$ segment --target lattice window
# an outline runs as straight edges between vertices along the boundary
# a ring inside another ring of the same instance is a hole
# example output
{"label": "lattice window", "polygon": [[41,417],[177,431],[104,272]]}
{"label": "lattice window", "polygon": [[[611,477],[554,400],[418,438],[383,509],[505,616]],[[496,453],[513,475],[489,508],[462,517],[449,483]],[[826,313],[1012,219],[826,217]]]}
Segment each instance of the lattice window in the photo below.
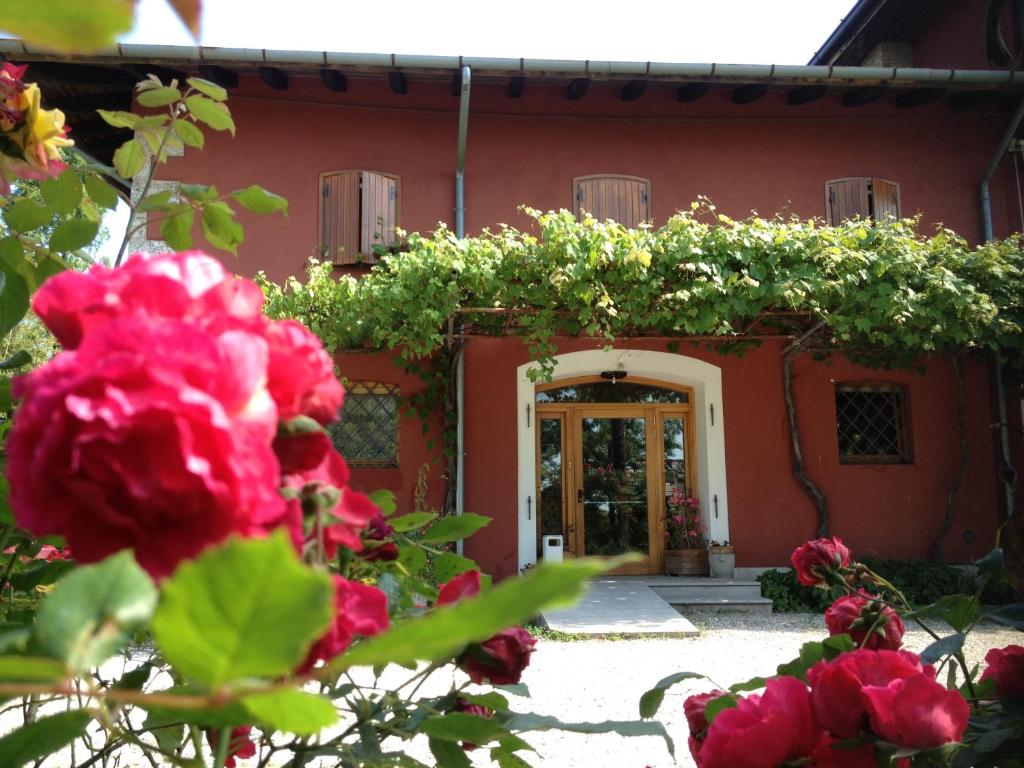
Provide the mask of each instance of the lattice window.
{"label": "lattice window", "polygon": [[400,401],[399,388],[395,385],[370,382],[349,382],[339,420],[330,425],[328,429],[335,446],[351,467],[385,468],[398,466],[398,432]]}
{"label": "lattice window", "polygon": [[837,426],[840,462],[846,464],[895,464],[910,463],[911,457],[905,389],[896,385],[872,385],[840,384],[835,387]]}

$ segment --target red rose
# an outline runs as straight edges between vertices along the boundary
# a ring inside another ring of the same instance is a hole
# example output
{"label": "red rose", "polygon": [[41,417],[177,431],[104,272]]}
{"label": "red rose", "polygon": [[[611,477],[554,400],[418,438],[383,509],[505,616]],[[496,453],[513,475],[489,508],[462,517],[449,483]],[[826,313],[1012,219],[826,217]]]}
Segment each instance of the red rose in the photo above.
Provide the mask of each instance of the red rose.
{"label": "red rose", "polygon": [[40,368],[15,380],[14,395],[22,398],[7,444],[11,504],[19,525],[38,536],[63,535],[80,563],[96,562],[121,549],[132,548],[139,563],[154,577],[168,576],[180,562],[232,533],[259,534],[283,516],[285,505],[278,491],[279,469],[270,444],[277,428],[277,411],[264,385],[268,350],[262,337],[237,330],[215,335],[193,323],[137,315],[110,320],[90,330],[76,350],[62,352]]}
{"label": "red rose", "polygon": [[330,438],[324,431],[312,431],[294,435],[279,433],[274,439],[273,448],[279,460],[282,475],[289,475],[303,472],[313,469],[323,463],[328,453],[334,452],[334,448]]}
{"label": "red rose", "polygon": [[436,603],[438,605],[452,604],[465,597],[473,597],[480,593],[481,585],[481,572],[474,570],[469,570],[455,577],[441,585]]}
{"label": "red rose", "polygon": [[794,761],[809,756],[822,741],[823,731],[814,721],[808,689],[800,680],[790,677],[780,677],[767,680],[765,693],[740,699],[736,707],[721,710],[711,725],[700,751],[700,768],[775,768],[787,761]]}
{"label": "red rose", "polygon": [[[252,726],[238,726],[231,730],[227,757],[224,763],[225,768],[233,768],[236,764],[236,758],[245,759],[255,756],[257,747],[250,737]],[[219,732],[214,729],[207,729],[206,735],[211,749],[215,754],[219,743]]]}
{"label": "red rose", "polygon": [[997,694],[1004,698],[1024,698],[1024,647],[1017,645],[1010,645],[1000,649],[990,649],[986,655],[985,660],[988,666],[980,680],[992,679],[995,681]]}
{"label": "red rose", "polygon": [[866,687],[885,687],[892,681],[924,674],[935,675],[931,666],[922,666],[916,654],[904,651],[874,650],[857,650],[841,654],[830,662],[821,661],[808,671],[813,709],[818,722],[833,735],[840,738],[853,738],[866,728],[868,713],[861,692]]}
{"label": "red rose", "polygon": [[361,558],[368,562],[380,562],[393,561],[399,558],[400,553],[395,542],[387,541],[371,547],[365,547],[360,554]]}
{"label": "red rose", "polygon": [[33,298],[33,308],[65,349],[75,349],[90,330],[119,317],[144,315],[148,317],[187,320],[226,330],[225,316],[231,317],[232,323],[251,323],[259,329],[265,322],[261,314],[263,294],[254,282],[231,276],[217,260],[200,252],[192,251],[169,254],[133,254],[120,268],[112,269],[97,264],[84,273],[69,270],[58,274],[46,281]]}
{"label": "red rose", "polygon": [[389,525],[382,512],[378,510],[369,523],[364,533],[364,548],[360,556],[367,561],[392,561],[398,559],[400,553],[397,546],[394,542],[386,539],[394,532],[393,526]]}
{"label": "red rose", "polygon": [[535,644],[534,638],[521,627],[512,627],[501,631],[483,643],[470,645],[459,661],[459,665],[469,676],[472,682],[479,684],[485,681],[495,685],[514,684],[520,682],[522,671],[528,666]]}
{"label": "red rose", "polygon": [[699,756],[708,727],[706,712],[707,704],[725,694],[720,690],[717,690],[691,696],[684,701],[683,709],[689,728],[688,746],[694,761],[700,764]]}
{"label": "red rose", "polygon": [[[454,711],[468,714],[483,718],[493,718],[495,712],[487,707],[473,704],[462,698],[458,698]],[[466,751],[471,751],[477,748],[477,744],[469,742],[462,742],[462,748]]]}
{"label": "red rose", "polygon": [[378,588],[347,580],[335,575],[335,619],[327,633],[313,645],[298,672],[307,673],[320,661],[327,662],[346,650],[357,636],[369,637],[386,631],[389,624],[387,596]]}
{"label": "red rose", "polygon": [[271,321],[265,332],[270,351],[268,387],[279,409],[281,421],[286,421],[300,415],[306,415],[325,425],[336,420],[343,400],[344,391],[334,374],[333,363],[319,339],[301,324],[293,320]]}
{"label": "red rose", "polygon": [[903,621],[893,609],[868,595],[840,596],[825,613],[825,619],[830,635],[847,634],[861,647],[869,649],[879,649],[898,650],[902,644],[902,639],[905,629]]}
{"label": "red rose", "polygon": [[849,550],[838,537],[821,538],[807,542],[795,549],[791,556],[791,562],[800,583],[809,586],[826,586],[836,572],[849,565],[850,559]]}
{"label": "red rose", "polygon": [[[852,749],[848,748],[836,747],[834,739],[827,737],[812,754],[814,768],[877,768],[879,764],[873,744],[866,743]],[[898,768],[909,768],[909,761],[897,761]]]}
{"label": "red rose", "polygon": [[969,706],[958,692],[947,689],[927,674],[919,674],[907,678],[894,680],[885,686],[864,686],[861,695],[870,718],[872,732],[888,742],[915,749],[927,749],[962,740],[969,716]]}

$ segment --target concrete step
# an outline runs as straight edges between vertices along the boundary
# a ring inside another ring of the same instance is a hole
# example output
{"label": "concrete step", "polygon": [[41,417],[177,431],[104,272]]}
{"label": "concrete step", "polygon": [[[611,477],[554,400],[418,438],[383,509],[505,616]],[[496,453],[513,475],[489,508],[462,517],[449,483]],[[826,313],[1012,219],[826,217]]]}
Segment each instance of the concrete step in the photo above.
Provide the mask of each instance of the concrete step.
{"label": "concrete step", "polygon": [[672,607],[681,614],[686,614],[689,609],[700,608],[713,608],[721,610],[772,613],[772,603],[770,599],[761,597],[736,599],[708,597],[694,597],[680,602],[670,601]]}
{"label": "concrete step", "polygon": [[700,583],[696,583],[665,585],[660,584],[648,585],[650,589],[667,602],[672,603],[683,603],[693,599],[724,599],[737,600],[760,599],[761,595],[760,585],[755,582],[749,583],[727,580],[707,579]]}

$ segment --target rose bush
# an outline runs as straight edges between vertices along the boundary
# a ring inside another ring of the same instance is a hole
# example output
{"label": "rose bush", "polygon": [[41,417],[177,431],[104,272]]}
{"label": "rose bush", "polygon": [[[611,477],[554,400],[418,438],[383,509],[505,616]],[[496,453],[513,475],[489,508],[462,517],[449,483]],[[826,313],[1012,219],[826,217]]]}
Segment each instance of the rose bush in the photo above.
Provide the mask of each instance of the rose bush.
{"label": "rose bush", "polygon": [[[974,565],[979,574],[974,595],[945,596],[929,606],[913,607],[895,587],[864,564],[852,561],[849,551],[838,538],[809,541],[795,550],[791,560],[801,582],[830,592],[836,597],[824,617],[830,636],[822,642],[805,643],[798,658],[777,667],[776,674],[689,696],[682,705],[688,726],[688,745],[698,768],[806,766],[810,768],[869,768],[875,766],[1013,766],[1024,751],[1024,728],[1019,701],[1024,688],[1024,648],[1016,645],[988,651],[984,674],[968,666],[962,650],[968,632],[984,615],[979,599],[989,579],[1001,572],[1002,556],[998,549]],[[706,676],[685,671],[666,677],[640,699],[640,716],[653,717],[661,706],[666,690],[682,681]],[[935,639],[920,655],[900,649],[907,619],[916,622]],[[1021,629],[1023,604],[989,610],[988,616]],[[956,633],[942,638],[928,623],[941,618]],[[741,695],[762,688],[765,692]]]}

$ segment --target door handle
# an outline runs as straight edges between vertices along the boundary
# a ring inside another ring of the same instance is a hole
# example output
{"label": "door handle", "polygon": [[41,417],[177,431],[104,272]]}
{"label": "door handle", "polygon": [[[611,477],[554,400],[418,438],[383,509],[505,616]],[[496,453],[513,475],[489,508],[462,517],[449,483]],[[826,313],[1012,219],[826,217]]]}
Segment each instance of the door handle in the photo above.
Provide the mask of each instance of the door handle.
{"label": "door handle", "polygon": [[584,494],[583,489],[578,489],[577,494],[577,502],[582,504],[584,500]]}

